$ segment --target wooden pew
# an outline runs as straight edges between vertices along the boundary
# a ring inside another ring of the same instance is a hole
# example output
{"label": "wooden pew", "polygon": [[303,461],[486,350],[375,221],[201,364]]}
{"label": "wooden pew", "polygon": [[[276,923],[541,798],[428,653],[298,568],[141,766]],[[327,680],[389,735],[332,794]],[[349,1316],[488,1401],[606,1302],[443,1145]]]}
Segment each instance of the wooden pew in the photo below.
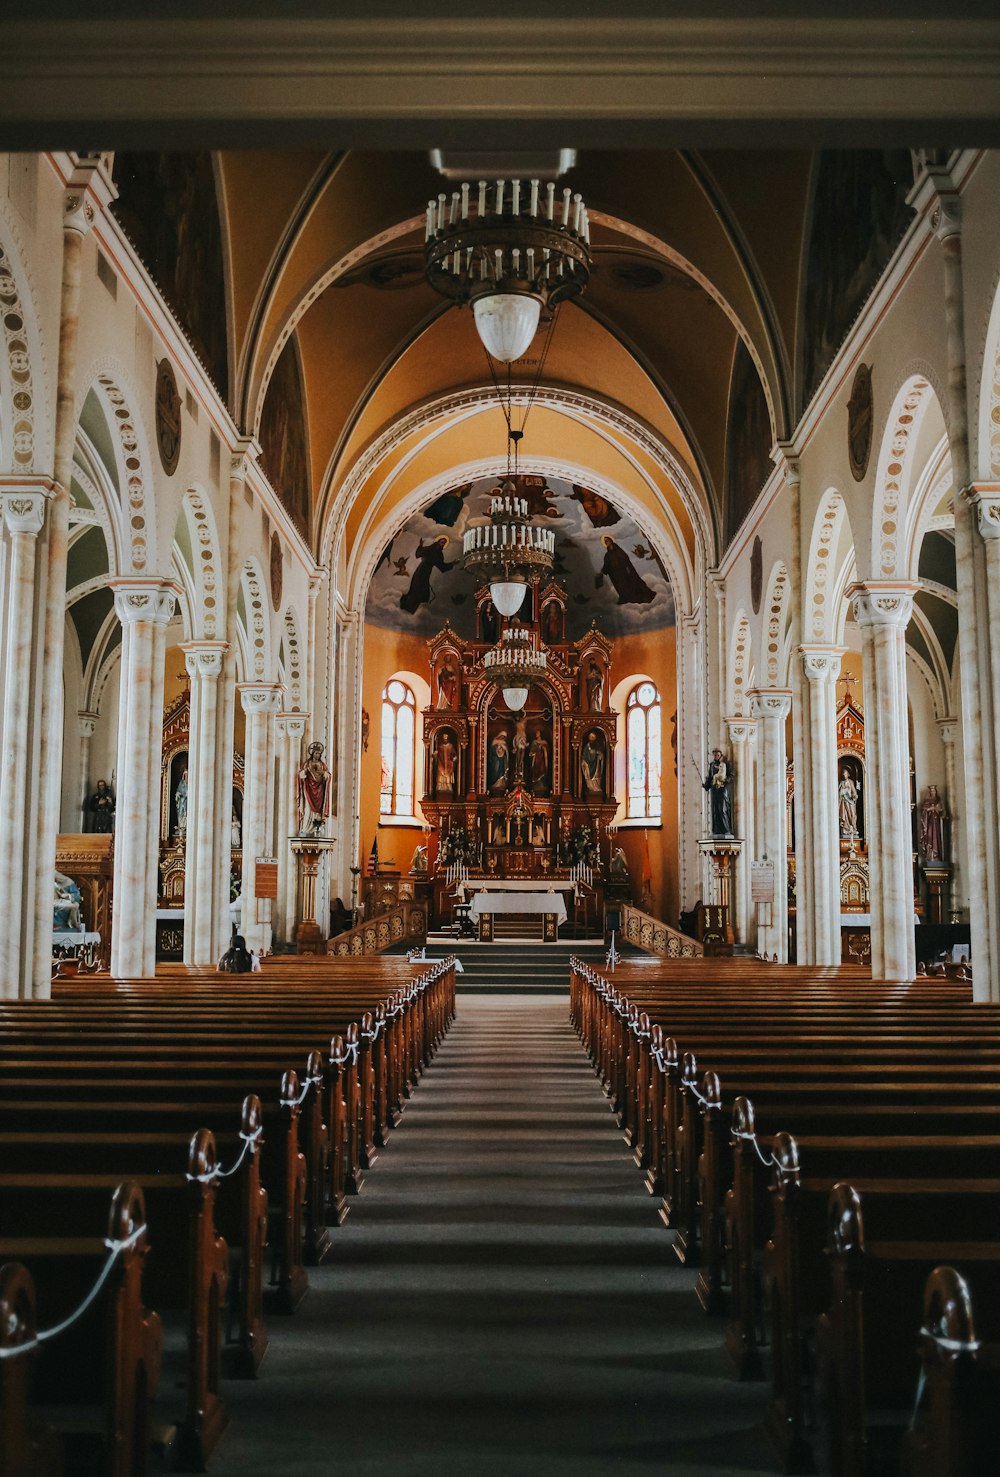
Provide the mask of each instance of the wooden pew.
{"label": "wooden pew", "polygon": [[[212,1133],[200,1128],[191,1141],[186,1174],[152,1174],[135,1181],[143,1193],[146,1215],[153,1229],[146,1273],[146,1295],[157,1310],[183,1311],[186,1322],[186,1409],[177,1430],[177,1460],[189,1469],[202,1471],[228,1420],[220,1392],[220,1356],[228,1274],[228,1249],[215,1224],[215,1205],[218,1187],[216,1149]],[[17,1246],[21,1238],[36,1237],[40,1227],[56,1226],[78,1236],[94,1223],[114,1181],[114,1174],[49,1173],[0,1173],[0,1253],[6,1257],[8,1245]],[[32,1259],[19,1250],[9,1253],[32,1267]]]}
{"label": "wooden pew", "polygon": [[[134,1183],[119,1185],[112,1198],[107,1240],[93,1234],[0,1238],[0,1308],[0,1348],[31,1348],[41,1324],[41,1340],[31,1353],[0,1358],[2,1389],[0,1444],[4,1473],[14,1477],[45,1477],[63,1470],[57,1444],[47,1432],[62,1423],[71,1458],[88,1453],[103,1477],[145,1477],[150,1447],[151,1405],[158,1388],[162,1339],[159,1317],[144,1307],[142,1280],[147,1247],[143,1193]],[[118,1251],[95,1300],[74,1324],[48,1338],[88,1297],[108,1263],[110,1246]],[[69,1422],[60,1420],[60,1405],[69,1410]],[[44,1391],[45,1406],[36,1402]]]}
{"label": "wooden pew", "polygon": [[996,1459],[996,1413],[1000,1399],[1000,1342],[983,1343],[977,1337],[970,1290],[963,1276],[951,1266],[939,1266],[930,1274],[925,1288],[918,1350],[921,1363],[921,1374],[911,1427],[903,1434],[901,1477],[980,1477]]}

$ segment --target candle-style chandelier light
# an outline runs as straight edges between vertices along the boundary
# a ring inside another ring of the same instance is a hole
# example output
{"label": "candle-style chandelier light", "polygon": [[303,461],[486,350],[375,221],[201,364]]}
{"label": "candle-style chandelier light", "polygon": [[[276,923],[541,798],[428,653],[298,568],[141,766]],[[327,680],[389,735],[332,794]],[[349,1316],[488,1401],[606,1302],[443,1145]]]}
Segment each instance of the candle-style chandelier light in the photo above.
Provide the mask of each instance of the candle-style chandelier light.
{"label": "candle-style chandelier light", "polygon": [[497,646],[486,652],[483,659],[484,670],[502,689],[504,700],[511,711],[516,711],[524,707],[531,684],[545,675],[547,667],[546,652],[538,647],[534,634],[525,627],[511,626],[505,629]]}
{"label": "candle-style chandelier light", "polygon": [[488,352],[496,359],[508,363],[522,357],[537,332],[542,306],[551,307],[584,291],[590,276],[590,226],[587,210],[579,193],[549,183],[543,189],[539,180],[497,179],[493,185],[482,179],[475,184],[465,183],[449,196],[443,192],[428,202],[425,233],[425,269],[429,285],[458,305],[472,304],[478,334]]}
{"label": "candle-style chandelier light", "polygon": [[514,479],[508,475],[490,502],[490,523],[470,526],[463,535],[463,566],[488,586],[495,609],[505,617],[513,617],[522,606],[528,577],[534,573],[544,574],[553,568],[555,539],[553,531],[534,525],[529,518],[527,500],[518,496]]}

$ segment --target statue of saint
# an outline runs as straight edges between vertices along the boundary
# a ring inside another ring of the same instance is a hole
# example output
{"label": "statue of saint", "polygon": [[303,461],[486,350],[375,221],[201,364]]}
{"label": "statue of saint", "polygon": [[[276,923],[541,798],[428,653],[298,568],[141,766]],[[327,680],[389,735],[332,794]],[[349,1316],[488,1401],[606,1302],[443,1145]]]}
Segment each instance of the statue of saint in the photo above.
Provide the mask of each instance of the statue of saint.
{"label": "statue of saint", "polygon": [[231,849],[240,850],[242,846],[241,824],[234,808],[231,813]]}
{"label": "statue of saint", "polygon": [[936,785],[928,786],[927,792],[919,807],[919,849],[921,857],[927,861],[945,861],[944,834],[945,808]]}
{"label": "statue of saint", "polygon": [[427,843],[421,843],[415,848],[411,862],[410,871],[415,874],[426,874],[428,868]]}
{"label": "statue of saint", "polygon": [[509,732],[506,728],[497,731],[490,743],[487,761],[487,787],[490,792],[501,793],[506,791],[508,783],[510,761]]}
{"label": "statue of saint", "polygon": [[459,683],[458,673],[450,663],[446,662],[438,672],[438,688],[437,709],[455,709],[458,705]]}
{"label": "statue of saint", "polygon": [[858,791],[849,770],[842,767],[838,795],[839,828],[841,837],[845,839],[854,839],[858,837],[857,814]]}
{"label": "statue of saint", "polygon": [[456,781],[456,765],[457,751],[451,729],[441,729],[438,734],[435,751],[435,794],[439,797],[454,796]]}
{"label": "statue of saint", "polygon": [[609,863],[609,874],[611,877],[622,878],[630,876],[627,861],[623,850],[620,846],[615,848]]}
{"label": "statue of saint", "polygon": [[548,742],[541,728],[535,728],[528,750],[529,781],[532,792],[536,793],[547,790],[550,786],[549,775],[549,747]]}
{"label": "statue of saint", "polygon": [[81,908],[82,900],[79,886],[73,879],[57,870],[54,875],[54,927],[59,930],[67,930],[74,931],[82,929],[83,925]]}
{"label": "statue of saint", "polygon": [[581,750],[581,768],[584,796],[594,798],[604,798],[604,751],[596,730],[589,730]]}
{"label": "statue of saint", "polygon": [[729,837],[733,835],[732,822],[732,811],[729,782],[730,778],[729,769],[721,750],[716,748],[713,752],[707,775],[703,782],[704,789],[709,792],[711,805],[711,830],[713,837]]}
{"label": "statue of saint", "polygon": [[92,831],[96,834],[110,834],[114,827],[115,801],[108,784],[104,779],[98,779],[94,793],[89,797],[88,808],[92,817]]}
{"label": "statue of saint", "polygon": [[588,707],[590,712],[599,712],[603,710],[604,677],[600,667],[595,660],[591,659],[589,663],[586,684]]}
{"label": "statue of saint", "polygon": [[299,834],[303,835],[320,833],[330,812],[330,771],[323,759],[324,745],[315,741],[308,746],[306,759],[296,776],[296,797]]}
{"label": "statue of saint", "polygon": [[175,794],[176,822],[176,835],[183,838],[186,834],[188,805],[188,770],[184,767]]}
{"label": "statue of saint", "polygon": [[514,777],[516,782],[524,783],[525,778],[525,760],[528,747],[527,726],[527,716],[523,711],[516,720],[513,739],[514,761]]}

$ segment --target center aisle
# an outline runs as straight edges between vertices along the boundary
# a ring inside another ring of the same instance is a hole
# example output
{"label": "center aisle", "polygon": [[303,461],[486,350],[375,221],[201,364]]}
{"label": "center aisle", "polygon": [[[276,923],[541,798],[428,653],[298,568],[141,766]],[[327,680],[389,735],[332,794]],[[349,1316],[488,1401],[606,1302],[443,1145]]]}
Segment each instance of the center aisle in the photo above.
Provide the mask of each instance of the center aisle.
{"label": "center aisle", "polygon": [[258,1384],[228,1384],[233,1420],[211,1469],[219,1477],[256,1477],[349,1471],[357,1477],[502,1477],[670,1473],[743,1474],[774,1471],[759,1427],[765,1391],[731,1382],[722,1364],[720,1322],[703,1317],[693,1296],[693,1273],[680,1267],[571,1024],[566,997],[460,995],[455,1023],[340,1230],[328,1265],[310,1272],[311,1290],[294,1317],[272,1324],[272,1343]]}

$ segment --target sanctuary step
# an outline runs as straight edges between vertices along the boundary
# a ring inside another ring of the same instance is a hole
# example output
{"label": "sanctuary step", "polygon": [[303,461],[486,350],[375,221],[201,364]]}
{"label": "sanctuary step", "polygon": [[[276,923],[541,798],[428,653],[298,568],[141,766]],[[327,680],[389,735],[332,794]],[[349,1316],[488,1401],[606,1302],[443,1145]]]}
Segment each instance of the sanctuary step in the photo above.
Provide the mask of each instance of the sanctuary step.
{"label": "sanctuary step", "polygon": [[[606,949],[603,943],[574,941],[552,943],[495,941],[491,943],[457,940],[447,935],[436,936],[428,935],[427,953],[431,957],[438,957],[445,951],[457,953],[464,971],[456,980],[457,989],[463,993],[497,992],[527,994],[544,993],[569,993],[569,959],[572,954],[596,966],[605,964]],[[642,957],[630,950],[629,957]]]}

